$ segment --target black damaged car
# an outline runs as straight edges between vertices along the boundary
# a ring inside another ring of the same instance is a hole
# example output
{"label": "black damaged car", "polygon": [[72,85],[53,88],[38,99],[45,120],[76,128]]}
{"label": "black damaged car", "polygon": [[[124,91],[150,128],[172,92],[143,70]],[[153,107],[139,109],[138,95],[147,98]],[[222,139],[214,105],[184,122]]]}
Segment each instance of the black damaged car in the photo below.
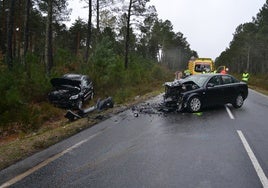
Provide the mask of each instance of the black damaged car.
{"label": "black damaged car", "polygon": [[93,84],[91,80],[87,75],[75,74],[66,74],[59,78],[54,78],[50,81],[54,89],[48,94],[48,98],[51,103],[58,107],[72,109],[81,109],[83,104],[86,100],[92,99],[94,94]]}
{"label": "black damaged car", "polygon": [[234,77],[230,75],[226,74],[200,74],[196,75],[193,75],[180,80],[176,80],[172,82],[166,82],[165,84],[164,104],[167,108],[176,109],[179,111],[185,109],[191,112],[197,112],[205,107],[218,105],[222,105],[230,103],[236,108],[240,108],[243,104],[248,95],[248,88],[247,84],[238,80]]}

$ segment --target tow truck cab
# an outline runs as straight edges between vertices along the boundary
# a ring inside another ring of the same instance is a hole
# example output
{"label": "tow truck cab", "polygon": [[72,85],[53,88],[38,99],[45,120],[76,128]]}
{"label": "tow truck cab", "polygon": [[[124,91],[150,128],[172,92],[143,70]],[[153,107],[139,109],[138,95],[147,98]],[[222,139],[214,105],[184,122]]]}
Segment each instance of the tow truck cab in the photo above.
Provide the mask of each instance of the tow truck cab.
{"label": "tow truck cab", "polygon": [[214,63],[212,59],[210,58],[194,58],[196,59],[191,59],[188,63],[188,68],[189,70],[191,75],[197,74],[201,74],[205,71],[206,72],[211,72],[215,70]]}

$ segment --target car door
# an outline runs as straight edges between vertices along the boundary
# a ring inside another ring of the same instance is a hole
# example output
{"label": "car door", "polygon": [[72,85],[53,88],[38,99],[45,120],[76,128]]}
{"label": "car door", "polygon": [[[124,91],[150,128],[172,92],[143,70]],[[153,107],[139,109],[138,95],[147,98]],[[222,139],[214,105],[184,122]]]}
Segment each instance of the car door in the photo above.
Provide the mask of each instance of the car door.
{"label": "car door", "polygon": [[237,91],[238,85],[230,75],[221,75],[222,79],[222,83],[224,84],[222,84],[224,95],[224,101],[225,105],[227,103],[232,103],[234,99],[235,99],[237,95]]}
{"label": "car door", "polygon": [[206,87],[204,97],[204,102],[206,106],[210,106],[215,105],[222,104],[224,99],[224,95],[222,85],[222,81],[220,75],[216,75],[212,77],[211,77],[207,83],[205,87]]}

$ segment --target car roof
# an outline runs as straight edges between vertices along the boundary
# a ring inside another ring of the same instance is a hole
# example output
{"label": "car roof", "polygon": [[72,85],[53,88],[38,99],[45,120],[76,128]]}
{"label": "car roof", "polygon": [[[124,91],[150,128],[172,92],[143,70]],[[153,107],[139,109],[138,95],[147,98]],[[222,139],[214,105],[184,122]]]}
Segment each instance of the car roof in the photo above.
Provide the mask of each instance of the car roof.
{"label": "car roof", "polygon": [[[189,76],[191,77],[211,77],[215,75],[216,75],[218,74],[207,73],[205,74],[197,74]],[[187,80],[187,77],[186,78]]]}
{"label": "car roof", "polygon": [[205,77],[203,76],[211,77],[216,75],[220,75],[221,76],[225,75],[232,76],[230,74],[226,74],[216,73],[208,73],[204,74],[196,74],[192,76],[200,76]]}

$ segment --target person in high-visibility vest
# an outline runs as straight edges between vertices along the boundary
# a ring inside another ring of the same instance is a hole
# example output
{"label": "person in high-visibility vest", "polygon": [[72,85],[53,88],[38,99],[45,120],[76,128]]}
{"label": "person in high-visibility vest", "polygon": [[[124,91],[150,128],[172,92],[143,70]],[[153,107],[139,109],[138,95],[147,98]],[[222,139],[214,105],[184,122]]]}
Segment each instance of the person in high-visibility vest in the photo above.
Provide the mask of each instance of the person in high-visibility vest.
{"label": "person in high-visibility vest", "polygon": [[242,75],[242,81],[247,82],[248,82],[250,76],[248,72],[246,70]]}
{"label": "person in high-visibility vest", "polygon": [[190,74],[191,74],[189,69],[185,69],[187,70],[184,70],[184,77],[190,76]]}

